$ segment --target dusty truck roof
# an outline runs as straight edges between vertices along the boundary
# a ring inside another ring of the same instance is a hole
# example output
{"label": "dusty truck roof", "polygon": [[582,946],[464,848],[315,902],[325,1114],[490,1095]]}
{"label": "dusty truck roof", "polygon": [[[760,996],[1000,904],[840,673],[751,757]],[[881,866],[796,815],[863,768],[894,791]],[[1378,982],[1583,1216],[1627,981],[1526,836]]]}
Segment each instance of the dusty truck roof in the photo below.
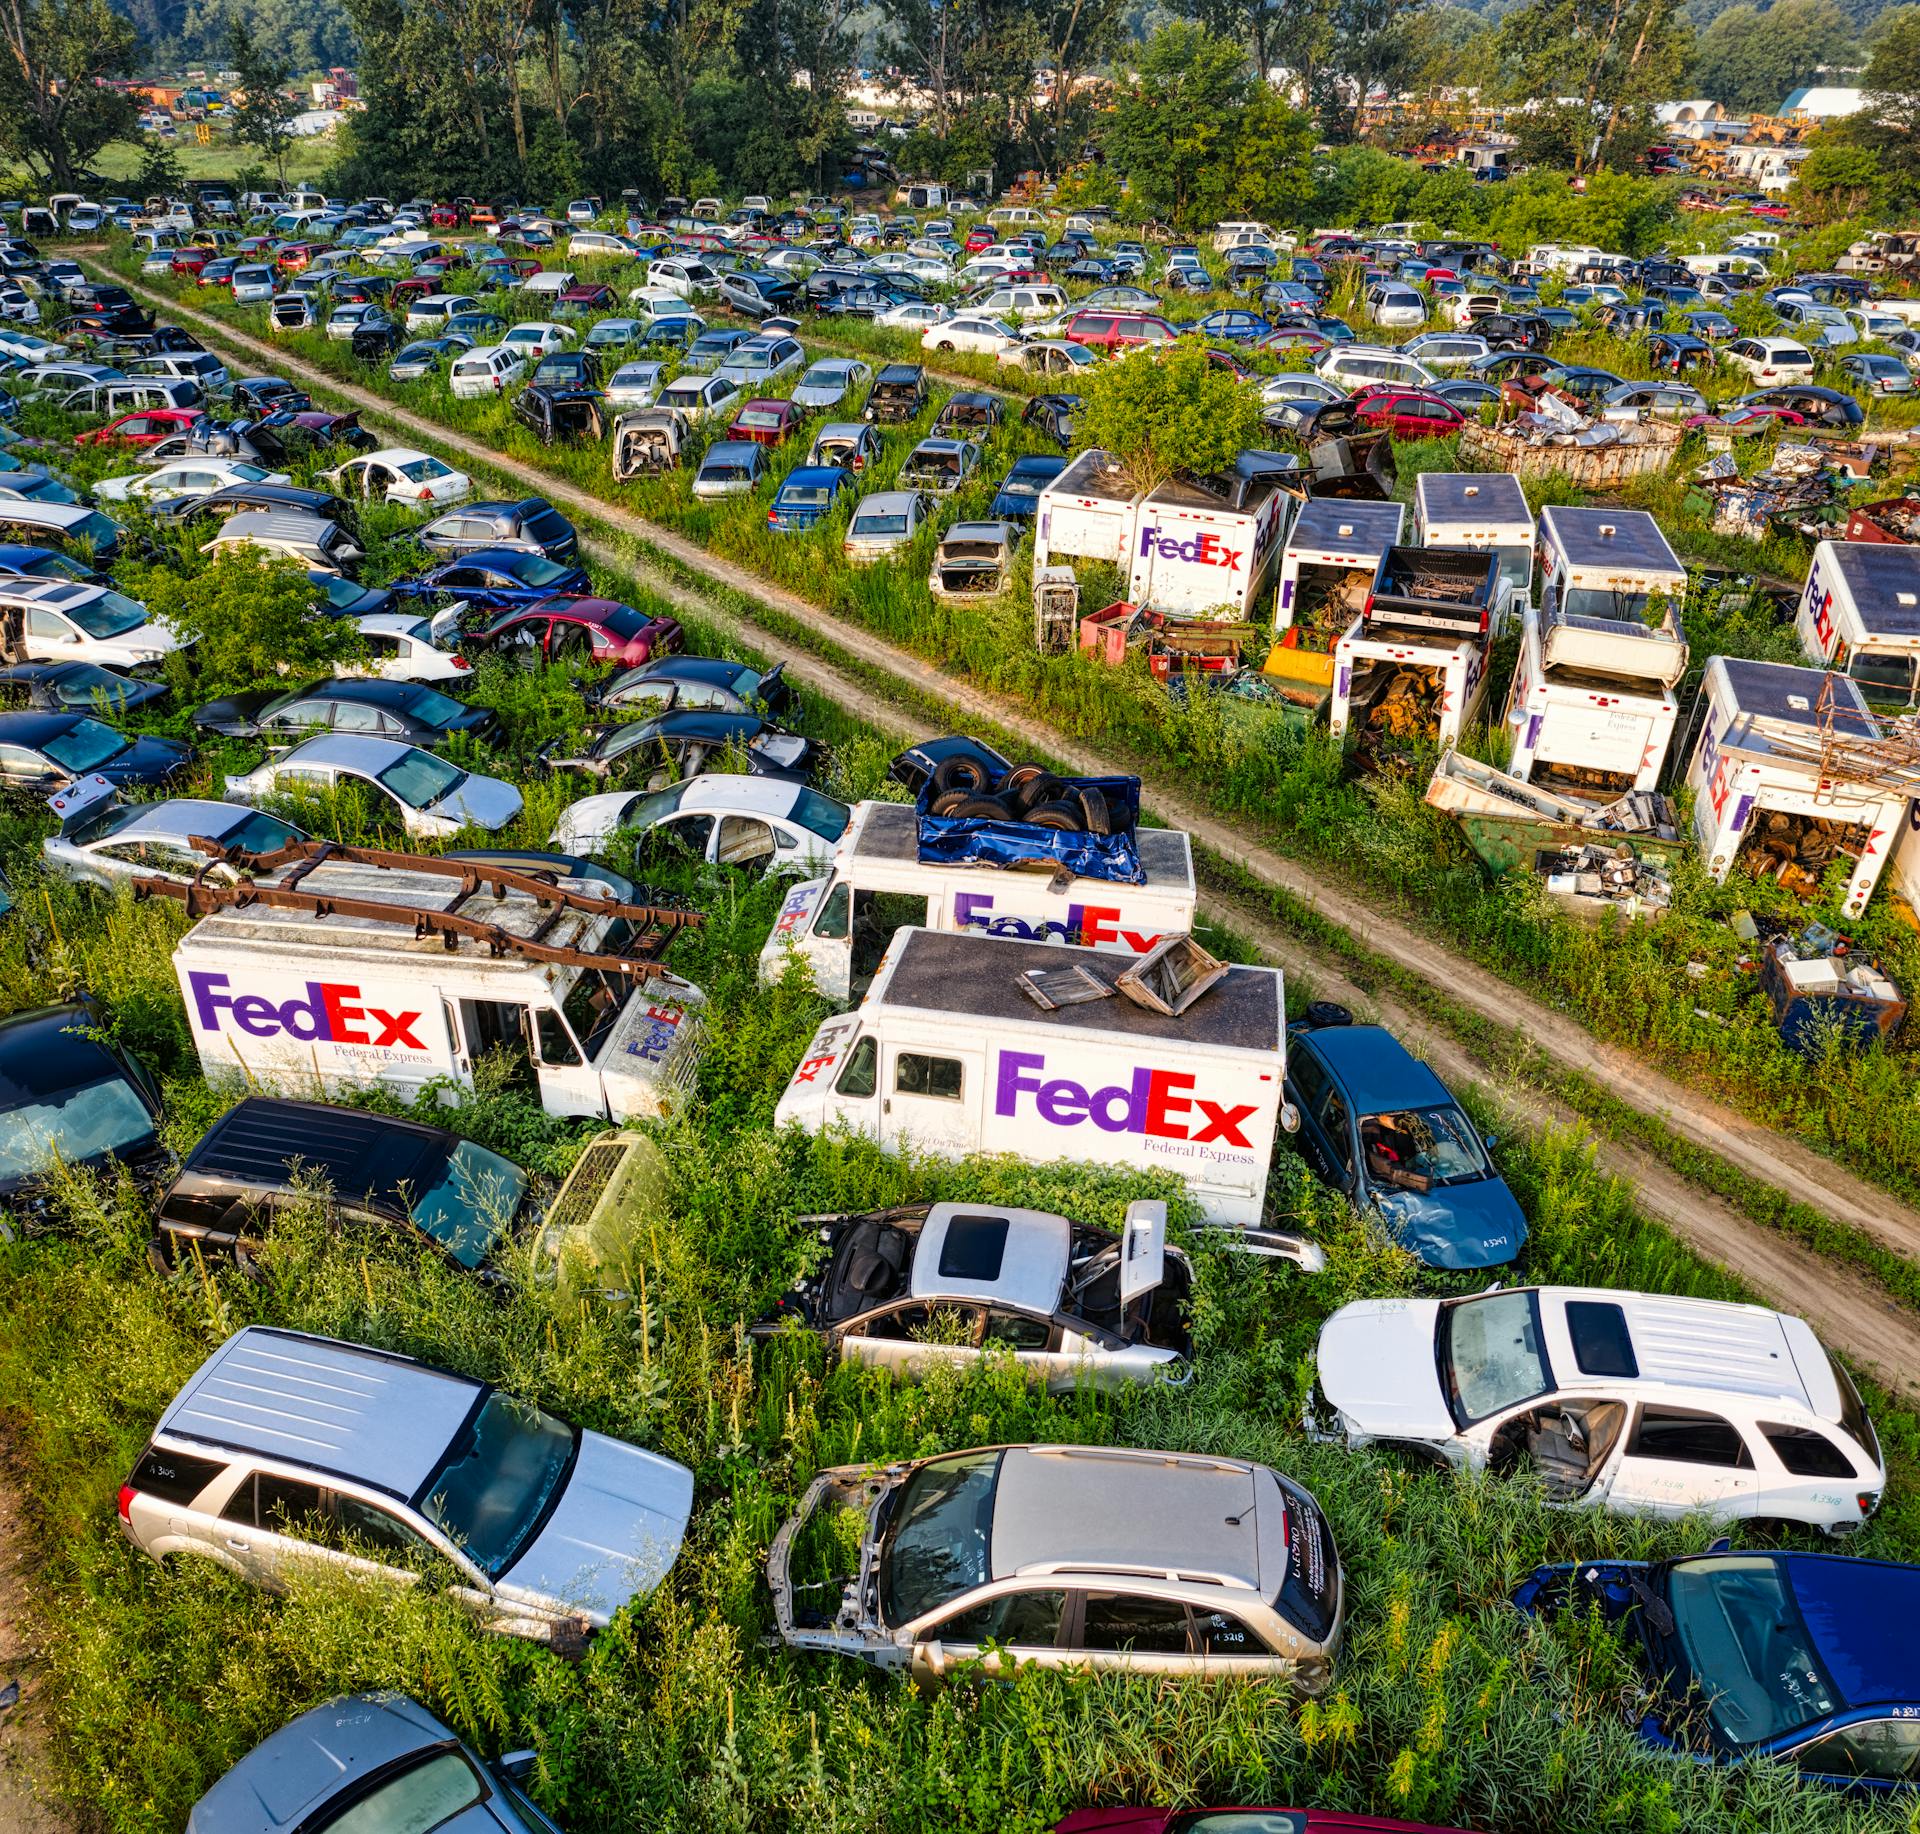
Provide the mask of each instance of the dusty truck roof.
{"label": "dusty truck roof", "polygon": [[1828,545],[1836,568],[1846,583],[1862,628],[1871,637],[1920,638],[1920,547],[1882,542],[1835,542]]}
{"label": "dusty truck roof", "polygon": [[[898,863],[915,863],[918,859],[918,815],[912,804],[874,802],[861,805],[854,834],[854,857]],[[1184,831],[1139,827],[1135,833],[1136,848],[1149,886],[1192,884],[1193,878],[1190,838]],[[1036,885],[1045,885],[1053,868],[1033,872]],[[952,869],[979,873],[981,867]],[[1080,882],[1095,885],[1107,883],[1096,879]],[[1116,887],[1116,893],[1123,893],[1126,887]],[[1000,870],[1020,870],[1011,866]]]}
{"label": "dusty truck roof", "polygon": [[1568,564],[1576,568],[1610,566],[1645,571],[1664,571],[1684,578],[1685,570],[1654,517],[1648,512],[1628,509],[1555,506],[1542,509],[1542,521]]}
{"label": "dusty truck roof", "polygon": [[1518,477],[1502,473],[1451,473],[1423,472],[1416,480],[1416,495],[1426,520],[1454,522],[1476,519],[1533,526],[1533,515]]}
{"label": "dusty truck roof", "polygon": [[1311,497],[1301,508],[1287,543],[1289,551],[1324,549],[1382,554],[1399,541],[1404,511],[1402,504]]}
{"label": "dusty truck roof", "polygon": [[1279,1053],[1284,1035],[1284,987],[1280,970],[1236,965],[1179,1017],[1153,1012],[1120,995],[1044,1011],[1019,986],[1017,976],[1029,970],[1056,970],[1069,964],[1082,966],[1110,984],[1140,958],[1070,946],[910,928],[897,932],[868,999],[874,1004],[912,1011],[962,1014],[977,1020],[1043,1026],[1056,1033],[1127,1037]]}
{"label": "dusty truck roof", "polygon": [[1720,744],[1763,755],[1776,749],[1769,741],[1768,728],[1792,744],[1796,758],[1822,731],[1821,695],[1829,682],[1833,683],[1831,728],[1838,739],[1870,742],[1882,736],[1880,727],[1869,710],[1860,689],[1851,678],[1813,668],[1740,658],[1714,657],[1708,663],[1708,693],[1714,692],[1714,676],[1724,685],[1724,697],[1734,708],[1734,717]]}

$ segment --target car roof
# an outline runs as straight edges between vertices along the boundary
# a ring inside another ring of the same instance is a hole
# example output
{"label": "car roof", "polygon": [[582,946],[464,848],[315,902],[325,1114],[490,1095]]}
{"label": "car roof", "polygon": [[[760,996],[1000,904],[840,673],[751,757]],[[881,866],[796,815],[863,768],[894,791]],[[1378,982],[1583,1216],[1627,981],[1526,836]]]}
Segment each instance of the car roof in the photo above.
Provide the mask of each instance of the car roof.
{"label": "car roof", "polygon": [[1449,1103],[1454,1099],[1431,1070],[1413,1056],[1383,1027],[1367,1025],[1321,1027],[1303,1035],[1335,1074],[1357,1114],[1364,1114]]}
{"label": "car roof", "polygon": [[1070,1264],[1071,1226],[1063,1217],[1037,1211],[940,1202],[930,1209],[919,1233],[910,1278],[911,1298],[957,1302],[1000,1301],[1031,1312],[1052,1313],[1058,1306]]}
{"label": "car roof", "polygon": [[789,813],[805,787],[789,781],[745,773],[703,772],[679,784],[675,814],[710,811],[740,812],[783,816]]}
{"label": "car roof", "polygon": [[0,742],[36,750],[41,749],[47,742],[64,734],[89,715],[73,711],[27,711],[0,713]]}
{"label": "car roof", "polygon": [[319,1173],[337,1196],[350,1200],[369,1199],[388,1211],[404,1214],[437,1177],[460,1142],[451,1132],[425,1124],[331,1104],[253,1096],[240,1101],[215,1123],[186,1158],[181,1171],[281,1189],[297,1171]]}
{"label": "car roof", "polygon": [[634,672],[631,680],[666,680],[714,682],[730,687],[743,673],[765,674],[753,665],[720,658],[691,655],[672,655],[645,664]]}
{"label": "car roof", "polygon": [[391,1353],[285,1330],[250,1325],[235,1333],[207,1359],[159,1418],[156,1432],[348,1477],[409,1500],[428,1481],[455,1437],[488,1391],[483,1383]]}
{"label": "car roof", "polygon": [[196,834],[217,840],[246,821],[255,818],[260,812],[244,805],[204,799],[174,798],[131,807],[128,819],[105,838],[117,843],[141,837],[185,840]]}
{"label": "car roof", "polygon": [[919,493],[913,490],[876,491],[862,499],[856,509],[856,518],[870,510],[891,514],[903,513],[918,503]]}
{"label": "car roof", "polygon": [[304,741],[269,762],[276,769],[297,761],[317,761],[375,775],[392,766],[401,756],[420,749],[406,742],[358,734],[322,733]]}
{"label": "car roof", "polygon": [[9,575],[0,575],[0,600],[60,610],[92,602],[110,589],[103,585],[35,575]]}
{"label": "car roof", "polygon": [[1920,1657],[1911,1631],[1920,1609],[1920,1566],[1796,1550],[1772,1556],[1789,1578],[1801,1615],[1838,1690],[1850,1706],[1920,1701]]}
{"label": "car roof", "polygon": [[125,1081],[125,1074],[116,1056],[90,1033],[100,1018],[87,1005],[75,1003],[9,1015],[0,1022],[0,1114],[43,1100],[49,1092],[71,1090],[99,1080],[105,1067]]}
{"label": "car roof", "polygon": [[[1258,1467],[1240,1461],[1108,1447],[1052,1445],[1008,1448],[1002,1458],[994,1500],[990,1548],[991,1573],[997,1579],[1035,1571],[1114,1569],[1157,1578],[1177,1572],[1262,1592],[1257,1523]],[[1277,1591],[1280,1575],[1264,1591]]]}

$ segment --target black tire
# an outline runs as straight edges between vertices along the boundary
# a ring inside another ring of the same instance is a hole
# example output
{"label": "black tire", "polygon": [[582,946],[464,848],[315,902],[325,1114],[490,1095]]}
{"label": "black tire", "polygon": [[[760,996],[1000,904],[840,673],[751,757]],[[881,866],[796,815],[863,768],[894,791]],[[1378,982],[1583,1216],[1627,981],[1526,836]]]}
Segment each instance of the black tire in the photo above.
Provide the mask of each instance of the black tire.
{"label": "black tire", "polygon": [[998,793],[1007,794],[1020,790],[1028,783],[1042,775],[1042,767],[1031,764],[1025,764],[1012,768],[998,786]]}
{"label": "black tire", "polygon": [[973,791],[962,789],[954,789],[934,796],[929,805],[929,813],[936,817],[947,817],[955,815],[961,806],[975,799]]}
{"label": "black tire", "polygon": [[1076,792],[1086,830],[1091,834],[1104,836],[1112,833],[1110,812],[1105,796],[1097,787],[1087,786]]}
{"label": "black tire", "polygon": [[989,790],[992,776],[983,760],[965,754],[949,757],[936,766],[931,778],[931,787],[936,794],[958,789],[977,794]]}
{"label": "black tire", "polygon": [[1085,831],[1082,811],[1076,803],[1061,800],[1041,804],[1026,812],[1023,819],[1030,825],[1056,831],[1076,833]]}
{"label": "black tire", "polygon": [[1007,804],[996,796],[968,795],[950,812],[954,817],[964,819],[1008,820],[1010,815]]}
{"label": "black tire", "polygon": [[145,1251],[147,1263],[154,1273],[163,1278],[169,1278],[174,1270],[174,1260],[171,1239],[163,1233],[156,1233],[150,1238]]}
{"label": "black tire", "polygon": [[1024,783],[1012,799],[1017,810],[1024,815],[1032,809],[1063,800],[1067,794],[1066,785],[1055,775],[1041,770]]}
{"label": "black tire", "polygon": [[1349,1026],[1355,1023],[1350,1009],[1336,1002],[1320,1000],[1309,1003],[1305,1010],[1304,1016],[1309,1027],[1316,1029],[1326,1027]]}

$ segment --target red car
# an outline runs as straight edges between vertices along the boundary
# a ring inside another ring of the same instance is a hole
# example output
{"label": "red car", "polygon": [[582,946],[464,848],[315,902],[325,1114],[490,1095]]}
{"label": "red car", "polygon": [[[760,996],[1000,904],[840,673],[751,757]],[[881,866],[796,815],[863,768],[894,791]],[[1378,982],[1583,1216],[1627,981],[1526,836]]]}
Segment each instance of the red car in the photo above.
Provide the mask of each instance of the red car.
{"label": "red car", "polygon": [[1690,416],[1684,424],[1691,430],[1723,431],[1738,437],[1760,436],[1771,430],[1799,427],[1807,424],[1805,416],[1790,408],[1757,404],[1735,404],[1716,414]]}
{"label": "red car", "polygon": [[139,448],[151,447],[184,434],[203,416],[199,409],[154,408],[127,413],[101,427],[78,434],[75,443],[79,445],[118,445]]}
{"label": "red car", "polygon": [[1358,417],[1368,428],[1388,430],[1395,438],[1446,437],[1465,424],[1468,416],[1445,398],[1422,390],[1383,385],[1372,387],[1354,398],[1353,404]]}
{"label": "red car", "polygon": [[1463,1834],[1459,1831],[1371,1816],[1319,1810],[1249,1808],[1220,1808],[1176,1811],[1150,1808],[1094,1808],[1073,1812],[1057,1824],[1053,1834]]}
{"label": "red car", "polygon": [[188,247],[174,251],[171,261],[171,271],[175,274],[189,274],[197,276],[214,256],[214,250],[202,247]]}
{"label": "red car", "polygon": [[683,648],[684,640],[680,625],[672,618],[650,618],[632,607],[600,597],[554,597],[508,610],[483,629],[463,638],[461,648],[468,656],[492,649],[528,664],[565,659],[630,667]]}
{"label": "red car", "polygon": [[449,204],[437,204],[431,210],[429,218],[430,226],[437,230],[454,230],[460,226],[460,216],[457,208]]}
{"label": "red car", "polygon": [[590,312],[604,312],[612,309],[619,302],[613,288],[607,285],[582,283],[562,290],[556,302],[556,308],[565,308],[569,314],[582,314]]}
{"label": "red car", "polygon": [[1102,308],[1088,308],[1076,313],[1063,333],[1066,340],[1109,352],[1174,341],[1179,334],[1169,321],[1153,313]]}
{"label": "red car", "polygon": [[964,251],[968,254],[976,254],[991,246],[996,238],[994,230],[988,225],[977,225],[968,231],[964,244]]}
{"label": "red car", "polygon": [[727,430],[728,439],[744,440],[767,446],[779,446],[800,426],[801,415],[793,402],[778,398],[753,398],[742,405]]}
{"label": "red car", "polygon": [[281,273],[294,274],[303,271],[309,266],[318,251],[313,245],[302,243],[293,243],[282,248],[276,258],[275,265]]}

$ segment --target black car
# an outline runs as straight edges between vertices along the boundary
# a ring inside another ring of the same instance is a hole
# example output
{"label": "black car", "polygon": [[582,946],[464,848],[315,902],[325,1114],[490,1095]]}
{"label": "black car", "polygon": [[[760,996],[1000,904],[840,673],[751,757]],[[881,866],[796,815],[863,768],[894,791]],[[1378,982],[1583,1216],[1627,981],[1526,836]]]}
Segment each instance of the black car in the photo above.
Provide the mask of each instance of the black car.
{"label": "black car", "polygon": [[862,418],[870,422],[903,423],[915,420],[926,404],[928,394],[924,368],[917,364],[895,363],[883,366],[875,376],[862,411]]}
{"label": "black car", "polygon": [[486,548],[515,547],[535,550],[554,560],[573,561],[579,546],[574,526],[544,498],[532,497],[514,502],[501,501],[471,502],[441,514],[419,531],[418,540],[429,550],[452,558]]}
{"label": "black car", "polygon": [[615,782],[653,790],[698,774],[730,751],[742,758],[750,773],[798,782],[806,781],[820,756],[813,741],[786,732],[751,714],[688,710],[672,711],[649,719],[587,727],[585,746],[579,751],[560,756],[561,741],[554,741],[539,754],[547,768],[577,770]]}
{"label": "black car", "polygon": [[362,617],[396,609],[396,594],[388,588],[365,586],[349,580],[340,574],[318,569],[308,569],[307,579],[324,597],[325,602],[315,607],[322,615],[334,617]]}
{"label": "black car", "polygon": [[310,396],[286,379],[277,377],[248,377],[233,381],[228,391],[236,407],[250,414],[261,415],[281,410],[297,412],[313,408]]}
{"label": "black car", "polygon": [[169,690],[161,683],[132,678],[100,665],[83,661],[37,661],[0,667],[0,707],[27,708],[51,711],[78,709],[112,717],[165,698]]}
{"label": "black car", "polygon": [[44,794],[56,791],[88,775],[98,775],[117,785],[163,787],[184,773],[193,756],[189,747],[177,741],[149,736],[131,738],[87,715],[69,711],[24,711],[0,714],[0,788]]}
{"label": "black car", "polygon": [[1073,418],[1082,403],[1077,394],[1045,393],[1032,398],[1022,412],[1022,424],[1034,429],[1064,450],[1070,450],[1073,443]]}
{"label": "black car", "polygon": [[566,565],[528,549],[479,549],[398,583],[400,590],[409,594],[466,598],[471,603],[494,608],[533,601],[555,595],[587,595],[593,590],[585,568]]}
{"label": "black car", "polygon": [[400,681],[332,679],[291,691],[257,690],[210,702],[193,714],[195,728],[234,737],[257,737],[288,743],[319,730],[380,737],[431,747],[460,732],[485,741],[498,730],[497,716],[489,709],[469,707],[424,684]]}
{"label": "black car", "polygon": [[330,492],[294,486],[262,483],[235,483],[207,493],[165,498],[143,505],[156,520],[193,521],[204,515],[226,516],[243,511],[293,514],[314,517],[339,524],[351,531],[354,526],[353,506],[346,499]]}
{"label": "black car", "polygon": [[536,383],[521,390],[512,401],[513,416],[547,445],[570,439],[602,439],[607,429],[602,391],[591,387],[551,387]]}
{"label": "black car", "polygon": [[984,438],[1002,422],[1004,407],[1001,398],[985,391],[956,391],[942,406],[931,425],[930,432],[935,436]]}
{"label": "black car", "polygon": [[560,349],[549,352],[541,358],[530,379],[532,385],[552,389],[597,389],[603,380],[599,355],[591,350]]}
{"label": "black car", "polygon": [[371,313],[353,327],[350,337],[350,347],[353,357],[369,361],[392,355],[399,348],[403,334],[400,327],[383,315]]}
{"label": "black car", "polygon": [[1786,408],[1801,415],[1807,423],[1816,427],[1846,431],[1862,425],[1866,419],[1865,411],[1853,396],[1825,386],[1793,383],[1775,386],[1741,397],[1737,404]]}
{"label": "black car", "polygon": [[[47,1173],[56,1154],[65,1164],[97,1170],[119,1161],[141,1178],[156,1175],[166,1160],[155,1127],[162,1108],[158,1086],[139,1061],[100,1037],[101,1014],[83,1002],[17,1014],[0,1021],[0,1204],[14,1204]],[[0,1214],[0,1237],[7,1233],[4,1214]]]}
{"label": "black car", "polygon": [[317,1102],[249,1096],[219,1119],[187,1157],[158,1203],[151,1257],[161,1269],[172,1266],[186,1241],[246,1263],[256,1255],[277,1213],[315,1202],[318,1189],[332,1219],[423,1235],[466,1271],[482,1270],[493,1249],[538,1212],[529,1177],[511,1162],[440,1127]]}
{"label": "black car", "polygon": [[702,709],[741,714],[764,708],[768,713],[781,714],[791,706],[794,698],[781,665],[764,672],[746,664],[721,659],[676,654],[632,668],[613,677],[594,699],[602,707],[663,713],[673,710]]}

